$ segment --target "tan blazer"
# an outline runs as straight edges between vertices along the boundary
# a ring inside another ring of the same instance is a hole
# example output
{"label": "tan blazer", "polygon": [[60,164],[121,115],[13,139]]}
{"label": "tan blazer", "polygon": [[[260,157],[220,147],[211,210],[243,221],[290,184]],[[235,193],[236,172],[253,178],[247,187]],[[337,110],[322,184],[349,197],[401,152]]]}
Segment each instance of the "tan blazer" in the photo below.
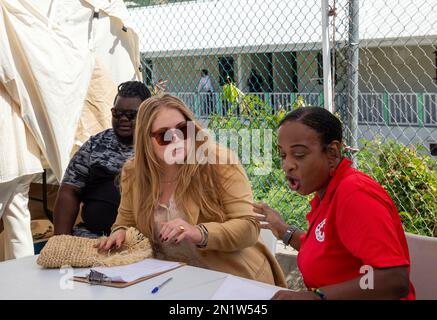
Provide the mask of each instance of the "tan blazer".
{"label": "tan blazer", "polygon": [[[216,222],[208,222],[205,218],[196,202],[188,198],[190,211],[186,213],[197,223],[203,223],[208,230],[208,245],[204,248],[198,249],[202,264],[213,270],[229,273],[238,276],[280,286],[286,287],[285,277],[277,261],[264,244],[260,242],[259,237],[260,231],[259,222],[255,219],[251,204],[253,200],[251,187],[243,168],[239,165],[218,165],[220,176],[223,180],[223,185],[227,193],[222,196],[225,209],[226,221],[222,223]],[[136,227],[137,215],[133,210],[133,203],[139,199],[134,199],[135,193],[131,192],[132,188],[133,177],[126,175],[126,171],[122,170],[121,201],[118,211],[118,215],[112,229],[121,226],[131,226]]]}

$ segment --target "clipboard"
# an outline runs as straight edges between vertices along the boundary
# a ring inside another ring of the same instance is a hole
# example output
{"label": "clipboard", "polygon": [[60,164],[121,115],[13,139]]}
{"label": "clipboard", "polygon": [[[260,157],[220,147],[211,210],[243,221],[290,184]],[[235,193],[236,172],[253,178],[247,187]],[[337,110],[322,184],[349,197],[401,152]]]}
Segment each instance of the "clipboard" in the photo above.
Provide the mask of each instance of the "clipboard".
{"label": "clipboard", "polygon": [[156,272],[136,279],[131,281],[114,281],[109,277],[107,277],[104,273],[91,269],[89,274],[85,277],[79,276],[73,276],[73,280],[78,282],[87,283],[91,285],[99,285],[118,288],[124,288],[146,280],[147,280],[165,273],[179,268],[186,265],[186,263],[179,262],[176,266],[167,269],[163,271]]}

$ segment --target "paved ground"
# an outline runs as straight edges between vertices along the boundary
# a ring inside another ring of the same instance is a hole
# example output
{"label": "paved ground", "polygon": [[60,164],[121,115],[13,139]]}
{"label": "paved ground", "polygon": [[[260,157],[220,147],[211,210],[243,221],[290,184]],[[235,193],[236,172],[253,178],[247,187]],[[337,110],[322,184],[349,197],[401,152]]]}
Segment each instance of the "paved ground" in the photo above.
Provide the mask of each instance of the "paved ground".
{"label": "paved ground", "polygon": [[297,255],[297,251],[290,246],[284,247],[282,241],[278,241],[276,248],[276,257],[284,272],[289,288],[293,290],[304,290],[305,286],[303,282],[301,274],[297,267],[296,259]]}

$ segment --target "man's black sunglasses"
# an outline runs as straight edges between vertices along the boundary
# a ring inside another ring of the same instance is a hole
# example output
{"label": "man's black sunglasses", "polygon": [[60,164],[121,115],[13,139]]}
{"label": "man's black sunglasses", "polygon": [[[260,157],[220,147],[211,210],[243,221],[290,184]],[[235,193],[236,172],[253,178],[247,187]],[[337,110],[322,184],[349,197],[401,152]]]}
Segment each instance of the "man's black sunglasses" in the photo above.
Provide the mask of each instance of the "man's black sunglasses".
{"label": "man's black sunglasses", "polygon": [[129,121],[135,120],[138,112],[137,110],[118,110],[114,108],[112,108],[111,110],[113,118],[119,119],[123,116],[125,116]]}

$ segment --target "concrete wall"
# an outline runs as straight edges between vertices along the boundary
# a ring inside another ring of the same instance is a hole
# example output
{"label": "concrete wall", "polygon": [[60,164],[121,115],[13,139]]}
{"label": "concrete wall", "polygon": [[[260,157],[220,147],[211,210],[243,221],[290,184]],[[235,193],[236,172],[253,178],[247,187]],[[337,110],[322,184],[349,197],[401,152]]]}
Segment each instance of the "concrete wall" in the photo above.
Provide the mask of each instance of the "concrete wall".
{"label": "concrete wall", "polygon": [[437,92],[436,71],[436,64],[435,49],[431,46],[422,46],[408,47],[402,46],[400,47],[371,48],[361,49],[360,54],[360,80],[359,82],[360,90],[364,92],[372,91],[381,92],[385,91],[392,92]]}

